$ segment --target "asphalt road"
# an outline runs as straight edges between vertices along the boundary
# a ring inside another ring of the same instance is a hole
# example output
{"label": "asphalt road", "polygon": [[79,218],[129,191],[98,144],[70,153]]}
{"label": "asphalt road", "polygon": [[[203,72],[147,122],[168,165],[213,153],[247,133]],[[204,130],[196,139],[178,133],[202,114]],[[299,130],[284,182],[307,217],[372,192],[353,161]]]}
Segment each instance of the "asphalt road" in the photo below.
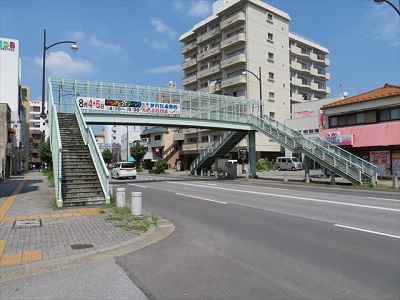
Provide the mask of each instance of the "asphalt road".
{"label": "asphalt road", "polygon": [[154,211],[176,224],[176,230],[172,235],[160,242],[135,252],[117,258],[117,262],[138,287],[151,299],[350,299],[399,299],[400,292],[400,196],[395,193],[353,190],[334,187],[297,186],[268,183],[257,185],[247,181],[234,181],[186,179],[147,175],[141,175],[135,180],[119,181],[120,186],[125,186],[127,196],[133,191],[141,191],[143,195],[143,209]]}

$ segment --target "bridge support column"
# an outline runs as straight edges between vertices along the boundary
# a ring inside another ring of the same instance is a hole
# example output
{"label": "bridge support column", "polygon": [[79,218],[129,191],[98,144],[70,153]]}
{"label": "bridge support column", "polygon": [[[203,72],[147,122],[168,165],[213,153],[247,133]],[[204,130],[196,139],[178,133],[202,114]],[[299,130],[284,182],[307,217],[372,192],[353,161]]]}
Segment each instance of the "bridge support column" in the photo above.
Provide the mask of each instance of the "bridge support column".
{"label": "bridge support column", "polygon": [[214,170],[214,174],[215,178],[218,178],[218,157],[215,157]]}
{"label": "bridge support column", "polygon": [[249,157],[249,169],[250,177],[253,178],[257,178],[256,171],[256,144],[255,135],[256,131],[250,131],[248,137]]}
{"label": "bridge support column", "polygon": [[303,164],[305,173],[305,183],[310,183],[310,169],[309,171],[310,160],[308,156],[304,156],[304,160]]}

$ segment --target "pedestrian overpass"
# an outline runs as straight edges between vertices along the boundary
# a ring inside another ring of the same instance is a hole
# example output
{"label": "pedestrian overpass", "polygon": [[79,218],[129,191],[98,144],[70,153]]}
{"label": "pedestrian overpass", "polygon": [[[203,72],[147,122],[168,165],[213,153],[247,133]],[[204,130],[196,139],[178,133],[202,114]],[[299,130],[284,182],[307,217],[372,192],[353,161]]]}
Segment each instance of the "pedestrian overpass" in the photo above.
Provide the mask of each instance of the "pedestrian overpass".
{"label": "pedestrian overpass", "polygon": [[[48,85],[48,110],[47,119],[49,123],[57,200],[62,207],[62,184],[63,168],[62,155],[63,149],[58,125],[59,119],[57,114],[61,112],[75,114],[85,143],[89,149],[105,195],[108,195],[109,181],[109,175],[91,130],[88,124],[134,125],[215,129],[219,129],[224,131],[216,142],[204,150],[190,166],[190,172],[195,173],[205,167],[211,166],[215,162],[215,158],[222,157],[228,153],[241,139],[248,135],[249,166],[249,172],[252,177],[256,177],[255,133],[258,132],[267,136],[293,153],[304,154],[306,159],[305,168],[307,175],[308,171],[308,159],[310,158],[356,185],[367,183],[375,184],[377,179],[377,167],[362,159],[321,138],[311,140],[299,132],[267,116],[258,116],[254,114],[262,104],[260,100],[243,99],[229,96],[166,88],[114,83],[71,80],[49,78]],[[63,100],[67,95],[73,100],[68,104]]]}

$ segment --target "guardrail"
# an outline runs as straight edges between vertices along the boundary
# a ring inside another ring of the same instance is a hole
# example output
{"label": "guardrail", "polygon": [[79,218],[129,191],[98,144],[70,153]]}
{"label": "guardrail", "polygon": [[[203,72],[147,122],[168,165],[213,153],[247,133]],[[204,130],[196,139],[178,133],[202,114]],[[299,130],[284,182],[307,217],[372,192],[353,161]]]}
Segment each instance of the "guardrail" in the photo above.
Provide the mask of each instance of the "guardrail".
{"label": "guardrail", "polygon": [[48,109],[47,120],[50,128],[50,139],[52,152],[53,170],[55,187],[56,199],[56,203],[58,207],[62,207],[63,200],[62,195],[62,145],[60,133],[58,129],[59,127],[56,107],[53,101],[52,89],[49,89],[48,94]]}
{"label": "guardrail", "polygon": [[268,116],[263,116],[262,119],[256,116],[250,116],[250,123],[259,131],[269,136],[277,142],[288,148],[295,153],[303,153],[312,158],[317,160],[328,168],[339,173],[355,183],[361,184],[369,180],[372,184],[376,183],[378,170],[376,166],[333,144],[321,138],[311,139],[302,134],[296,130],[284,124],[279,122]]}

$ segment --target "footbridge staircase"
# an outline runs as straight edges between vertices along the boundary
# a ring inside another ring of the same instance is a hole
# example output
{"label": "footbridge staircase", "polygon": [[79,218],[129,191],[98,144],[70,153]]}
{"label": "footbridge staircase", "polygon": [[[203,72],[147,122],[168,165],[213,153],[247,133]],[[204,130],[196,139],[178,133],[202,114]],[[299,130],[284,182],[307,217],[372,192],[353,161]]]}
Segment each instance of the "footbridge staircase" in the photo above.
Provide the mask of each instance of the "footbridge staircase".
{"label": "footbridge staircase", "polygon": [[[360,185],[368,183],[374,184],[377,179],[377,167],[374,165],[333,144],[322,138],[317,138],[311,139],[294,129],[279,122],[268,116],[259,117],[252,115],[248,118],[248,122],[254,130],[265,135],[293,153],[298,154],[303,154],[356,185]],[[190,166],[190,172],[195,173],[203,168],[211,166],[214,162],[216,157],[222,157],[240,141],[239,137],[243,137],[248,133],[227,131],[219,137],[216,142],[205,149]]]}

